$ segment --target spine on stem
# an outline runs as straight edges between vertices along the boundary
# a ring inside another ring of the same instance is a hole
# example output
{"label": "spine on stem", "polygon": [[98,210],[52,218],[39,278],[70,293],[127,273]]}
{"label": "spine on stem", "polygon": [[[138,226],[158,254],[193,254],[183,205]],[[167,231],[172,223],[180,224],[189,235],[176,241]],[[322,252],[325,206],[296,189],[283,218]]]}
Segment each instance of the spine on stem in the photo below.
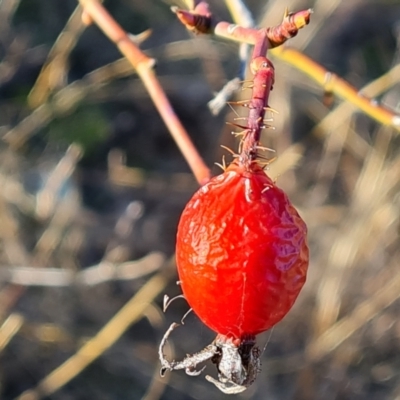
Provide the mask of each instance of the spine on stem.
{"label": "spine on stem", "polygon": [[240,148],[239,163],[246,168],[249,168],[252,163],[256,160],[257,154],[257,148],[259,145],[261,130],[267,127],[264,120],[265,113],[268,103],[269,94],[272,89],[274,81],[274,68],[271,62],[265,56],[258,56],[252,60],[250,67],[251,71],[254,75],[252,94],[251,98],[247,104],[249,111],[247,122],[247,127],[243,132],[243,136]]}

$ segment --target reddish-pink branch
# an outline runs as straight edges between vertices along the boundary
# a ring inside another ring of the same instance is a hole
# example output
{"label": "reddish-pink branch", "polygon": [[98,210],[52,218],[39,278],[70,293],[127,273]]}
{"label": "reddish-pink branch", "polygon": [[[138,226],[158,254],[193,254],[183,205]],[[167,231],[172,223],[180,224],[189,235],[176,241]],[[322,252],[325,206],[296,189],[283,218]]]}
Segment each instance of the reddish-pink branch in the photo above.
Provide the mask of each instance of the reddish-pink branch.
{"label": "reddish-pink branch", "polygon": [[243,132],[243,136],[241,150],[239,158],[239,163],[247,167],[250,167],[251,163],[257,158],[257,147],[259,144],[261,132],[265,125],[264,118],[266,107],[268,103],[269,95],[274,82],[274,68],[271,62],[264,56],[254,57],[250,66],[254,75],[252,96],[247,105],[249,112],[247,120],[247,127]]}
{"label": "reddish-pink branch", "polygon": [[121,52],[128,60],[136,70],[171,134],[191,168],[196,178],[200,185],[205,184],[210,178],[210,172],[174,111],[152,68],[154,61],[141,51],[135,44],[130,37],[112,17],[98,0],[79,0],[80,3],[84,10],[85,19],[89,22],[94,21],[99,27],[117,46]]}
{"label": "reddish-pink branch", "polygon": [[268,40],[268,48],[273,48],[281,45],[289,39],[297,35],[299,30],[309,23],[312,10],[310,9],[292,13],[285,12],[284,18],[281,24],[275,27],[259,29],[253,28],[247,28],[234,24],[223,21],[215,21],[210,11],[206,2],[202,1],[191,11],[184,10],[174,7],[173,10],[177,15],[181,22],[185,25],[187,29],[200,33],[212,33],[219,36],[242,43],[256,45],[260,43],[260,36],[266,36]]}
{"label": "reddish-pink branch", "polygon": [[281,24],[275,27],[261,29],[247,28],[225,22],[215,22],[206,2],[200,1],[192,11],[174,9],[179,19],[188,29],[198,33],[210,33],[243,43],[247,43],[254,46],[250,68],[254,77],[252,95],[249,101],[244,104],[249,110],[246,126],[235,125],[243,130],[238,134],[242,136],[241,147],[238,162],[246,167],[250,167],[251,163],[257,158],[257,149],[259,145],[261,131],[265,128],[264,115],[268,105],[269,95],[274,82],[274,68],[271,62],[266,57],[268,49],[278,46],[297,34],[298,30],[309,23],[311,10],[307,10],[294,13],[285,12],[284,18]]}

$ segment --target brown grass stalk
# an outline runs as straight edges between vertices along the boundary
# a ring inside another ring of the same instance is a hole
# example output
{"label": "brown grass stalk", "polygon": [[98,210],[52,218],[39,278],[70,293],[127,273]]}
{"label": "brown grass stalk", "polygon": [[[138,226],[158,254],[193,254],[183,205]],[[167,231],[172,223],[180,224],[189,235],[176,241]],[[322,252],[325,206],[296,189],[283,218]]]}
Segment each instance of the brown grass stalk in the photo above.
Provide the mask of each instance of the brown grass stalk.
{"label": "brown grass stalk", "polygon": [[295,49],[280,47],[272,51],[272,54],[281,60],[286,62],[307,75],[320,85],[324,89],[345,100],[352,104],[369,116],[384,125],[393,127],[400,133],[400,116],[381,106],[380,106],[371,99],[365,96],[343,79],[330,72],[308,57]]}

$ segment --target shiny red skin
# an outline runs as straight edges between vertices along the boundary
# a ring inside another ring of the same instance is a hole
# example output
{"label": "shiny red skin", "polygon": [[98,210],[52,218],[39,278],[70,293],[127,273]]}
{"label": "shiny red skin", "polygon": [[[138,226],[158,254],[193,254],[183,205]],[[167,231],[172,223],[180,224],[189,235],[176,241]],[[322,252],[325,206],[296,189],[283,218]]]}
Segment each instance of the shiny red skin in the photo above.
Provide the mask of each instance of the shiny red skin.
{"label": "shiny red skin", "polygon": [[184,209],[178,227],[176,251],[178,271],[183,292],[189,304],[201,320],[211,329],[220,334],[240,339],[248,335],[256,335],[270,328],[282,319],[291,308],[305,282],[309,255],[306,237],[308,229],[283,191],[279,189],[257,164],[253,163],[250,169],[236,165],[231,166],[222,174],[213,178],[196,192]]}

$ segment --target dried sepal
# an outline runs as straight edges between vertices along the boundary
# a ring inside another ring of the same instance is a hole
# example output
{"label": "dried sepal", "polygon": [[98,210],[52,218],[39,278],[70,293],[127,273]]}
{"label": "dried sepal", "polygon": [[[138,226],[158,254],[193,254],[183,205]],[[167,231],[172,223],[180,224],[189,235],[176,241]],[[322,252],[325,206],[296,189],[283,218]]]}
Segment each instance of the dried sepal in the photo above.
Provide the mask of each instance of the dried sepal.
{"label": "dried sepal", "polygon": [[159,358],[161,362],[161,368],[160,372],[161,376],[164,376],[167,370],[171,371],[184,369],[187,374],[191,376],[197,376],[203,371],[204,367],[200,370],[196,369],[198,365],[213,358],[217,350],[216,348],[212,343],[201,351],[192,355],[189,355],[180,361],[174,361],[176,360],[168,361],[164,354],[164,348],[170,334],[180,325],[176,323],[172,323],[169,328],[164,335],[161,341],[159,348]]}
{"label": "dried sepal", "polygon": [[242,392],[248,388],[256,379],[261,367],[260,356],[261,358],[261,351],[256,345],[254,336],[249,336],[240,340],[229,338],[223,335],[218,335],[212,343],[199,352],[186,356],[182,361],[168,361],[165,356],[163,350],[167,340],[173,330],[180,325],[174,322],[165,333],[159,347],[159,356],[161,363],[160,375],[164,377],[166,370],[185,370],[186,374],[190,376],[197,376],[201,374],[205,368],[205,365],[198,370],[198,365],[210,360],[216,365],[218,373],[218,381],[207,374],[206,379],[211,382],[223,392],[229,394],[234,394]]}

